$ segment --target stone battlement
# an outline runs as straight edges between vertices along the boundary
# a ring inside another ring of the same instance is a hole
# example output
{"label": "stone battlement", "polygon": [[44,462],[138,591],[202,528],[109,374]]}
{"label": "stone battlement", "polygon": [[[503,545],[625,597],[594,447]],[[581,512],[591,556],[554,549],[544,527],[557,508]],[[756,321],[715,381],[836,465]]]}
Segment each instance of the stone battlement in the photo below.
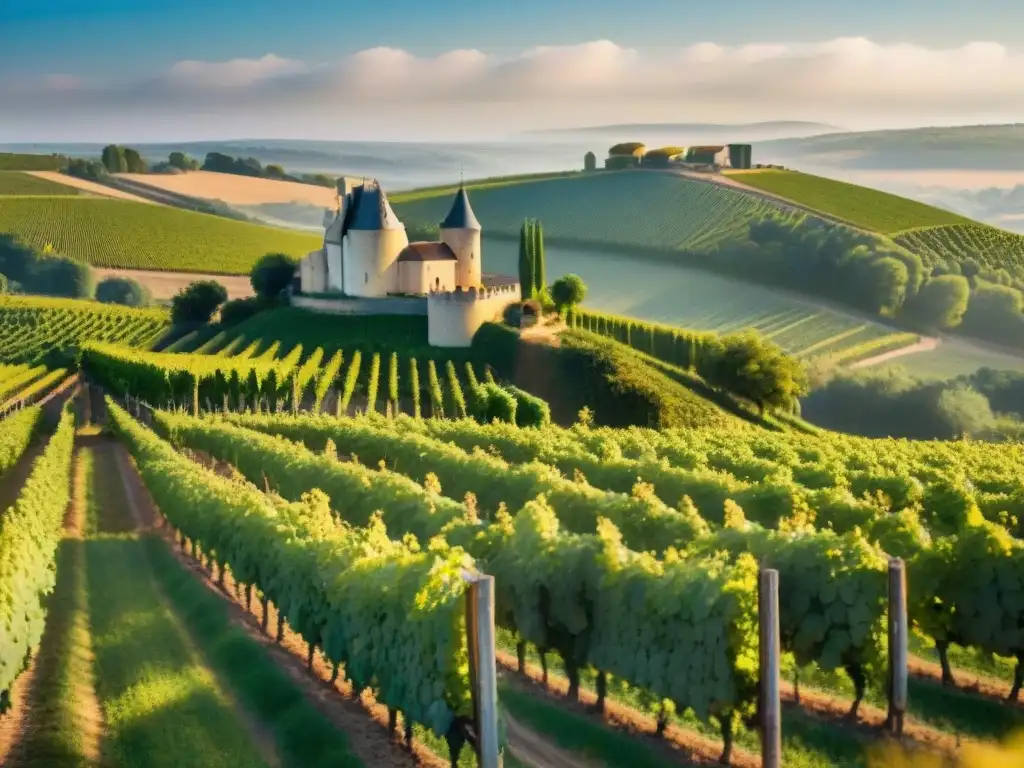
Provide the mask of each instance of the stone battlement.
{"label": "stone battlement", "polygon": [[494,299],[505,299],[510,302],[519,300],[521,294],[519,282],[480,288],[474,285],[466,289],[459,287],[452,291],[432,291],[428,296],[428,302],[445,302],[472,303]]}

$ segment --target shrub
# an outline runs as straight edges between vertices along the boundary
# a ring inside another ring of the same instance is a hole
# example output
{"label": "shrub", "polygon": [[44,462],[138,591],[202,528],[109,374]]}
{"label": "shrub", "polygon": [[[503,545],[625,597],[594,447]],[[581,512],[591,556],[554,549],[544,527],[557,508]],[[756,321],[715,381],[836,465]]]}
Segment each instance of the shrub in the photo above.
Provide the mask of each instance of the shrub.
{"label": "shrub", "polygon": [[913,318],[928,328],[943,330],[951,329],[960,325],[967,309],[970,295],[970,288],[967,278],[959,275],[944,275],[930,279],[924,284],[908,309]]}
{"label": "shrub", "polygon": [[227,300],[227,292],[223,285],[213,280],[194,281],[182,289],[172,298],[172,323],[208,323],[219,306]]}
{"label": "shrub", "polygon": [[43,295],[70,298],[94,298],[96,286],[94,271],[89,265],[63,256],[47,255],[36,258],[29,266],[24,283],[26,289],[31,292]]}
{"label": "shrub", "polygon": [[480,423],[488,424],[495,420],[512,424],[516,424],[517,399],[513,394],[498,384],[491,382],[478,385],[475,389],[471,416]]}
{"label": "shrub", "polygon": [[540,427],[549,424],[551,420],[550,408],[544,400],[510,384],[505,384],[504,388],[513,395],[516,401],[516,409],[515,413],[516,425],[520,427]]}
{"label": "shrub", "polygon": [[129,278],[115,277],[103,279],[97,286],[95,294],[97,300],[103,303],[116,304],[135,307],[143,307],[148,305],[151,299],[149,291],[137,281]]}
{"label": "shrub", "polygon": [[266,307],[258,297],[246,297],[225,302],[220,311],[220,324],[225,327],[236,325],[254,316]]}
{"label": "shrub", "polygon": [[250,273],[250,281],[253,289],[257,296],[269,301],[275,301],[280,295],[291,283],[294,277],[297,263],[292,257],[282,253],[272,253],[264,256],[254,265]]}
{"label": "shrub", "polygon": [[705,367],[705,377],[710,383],[756,404],[763,413],[766,408],[790,410],[797,399],[808,391],[807,372],[800,362],[784,353],[781,348],[754,332],[745,332],[724,337],[721,341],[721,349]]}

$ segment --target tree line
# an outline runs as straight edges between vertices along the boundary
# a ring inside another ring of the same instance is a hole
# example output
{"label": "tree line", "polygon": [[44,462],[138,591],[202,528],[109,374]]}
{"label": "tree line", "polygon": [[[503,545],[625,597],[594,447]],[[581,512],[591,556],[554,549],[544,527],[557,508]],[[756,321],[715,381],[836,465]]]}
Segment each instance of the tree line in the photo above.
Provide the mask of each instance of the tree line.
{"label": "tree line", "polygon": [[899,321],[904,325],[927,334],[956,330],[983,339],[1024,348],[1024,294],[1008,273],[983,269],[972,262],[926,266],[920,256],[881,236],[822,221],[811,216],[772,214],[750,222],[746,240],[727,243],[713,252],[719,267],[731,272],[827,298],[878,316]]}

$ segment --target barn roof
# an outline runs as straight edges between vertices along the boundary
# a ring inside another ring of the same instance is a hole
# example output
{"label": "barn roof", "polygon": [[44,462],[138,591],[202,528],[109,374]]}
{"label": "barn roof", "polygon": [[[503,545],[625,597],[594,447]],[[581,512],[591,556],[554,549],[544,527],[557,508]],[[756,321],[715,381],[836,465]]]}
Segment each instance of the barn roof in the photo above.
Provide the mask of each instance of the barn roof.
{"label": "barn roof", "polygon": [[411,243],[402,250],[398,257],[398,262],[454,261],[458,260],[453,251],[445,242],[429,242],[419,241]]}
{"label": "barn roof", "polygon": [[447,217],[439,226],[443,229],[460,229],[481,230],[482,228],[473,211],[464,184],[460,184],[459,188]]}

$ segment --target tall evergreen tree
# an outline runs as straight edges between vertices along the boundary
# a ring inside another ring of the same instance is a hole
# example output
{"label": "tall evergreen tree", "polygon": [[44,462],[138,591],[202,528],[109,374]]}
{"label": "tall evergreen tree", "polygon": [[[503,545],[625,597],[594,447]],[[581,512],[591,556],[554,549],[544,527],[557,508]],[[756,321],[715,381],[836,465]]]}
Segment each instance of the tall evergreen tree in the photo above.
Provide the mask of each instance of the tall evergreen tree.
{"label": "tall evergreen tree", "polygon": [[539,221],[535,221],[533,235],[533,260],[534,294],[540,297],[547,287],[546,282],[546,272],[545,257],[542,226]]}
{"label": "tall evergreen tree", "polygon": [[534,277],[533,248],[532,237],[529,221],[525,219],[521,227],[519,254],[519,277],[523,300],[532,298],[535,278]]}

